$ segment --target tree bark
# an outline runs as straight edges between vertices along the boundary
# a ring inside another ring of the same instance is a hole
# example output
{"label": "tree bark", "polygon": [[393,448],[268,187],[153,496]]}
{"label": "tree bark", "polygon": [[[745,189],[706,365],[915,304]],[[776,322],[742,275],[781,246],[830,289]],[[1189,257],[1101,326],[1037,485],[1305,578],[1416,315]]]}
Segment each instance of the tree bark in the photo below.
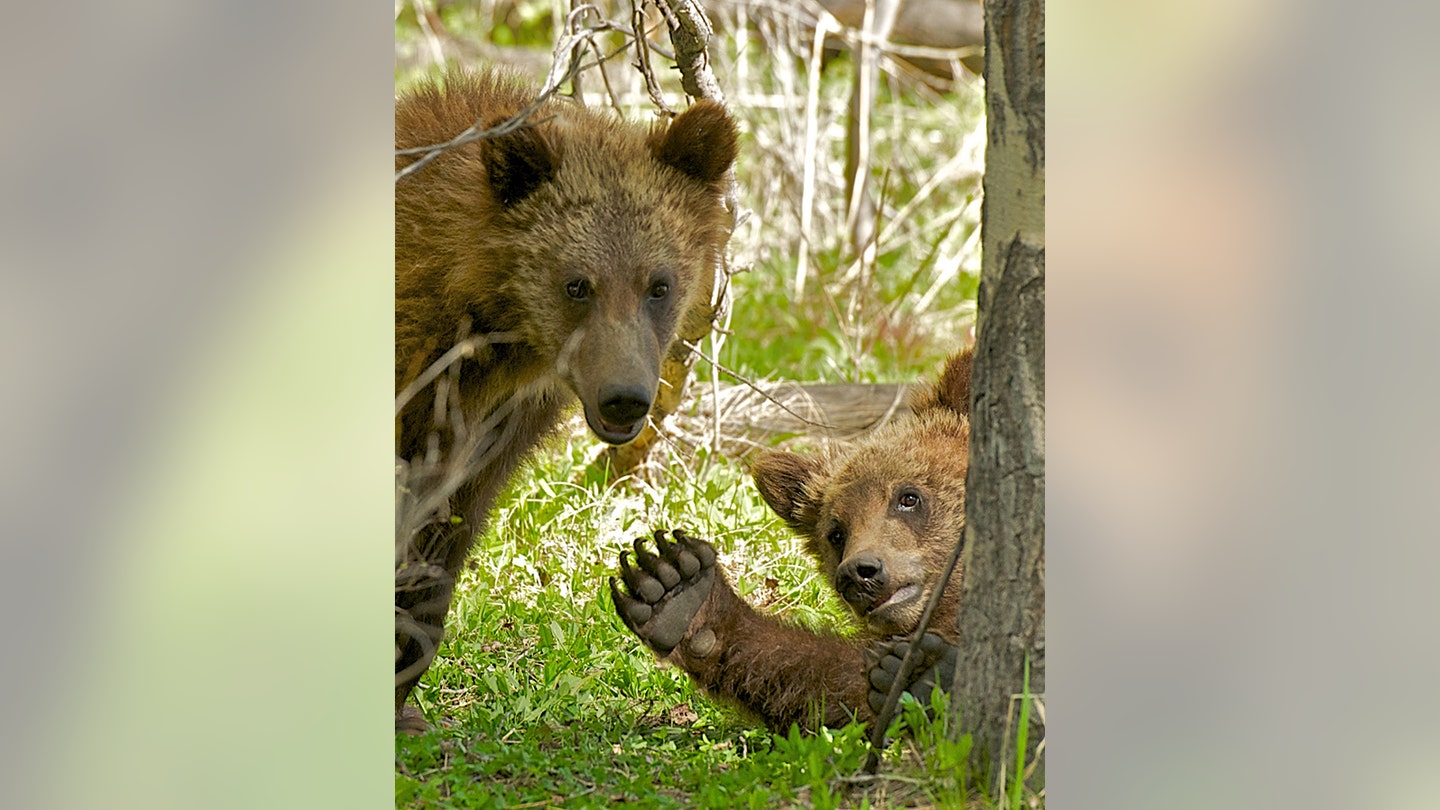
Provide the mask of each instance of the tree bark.
{"label": "tree bark", "polygon": [[[983,252],[973,381],[972,430],[962,565],[963,586],[959,619],[961,648],[953,694],[960,729],[973,735],[975,764],[998,776],[1002,763],[1013,782],[1020,701],[1025,663],[1029,660],[1029,693],[1043,697],[1045,687],[1044,622],[1044,13],[1042,0],[986,0],[985,75],[988,138],[982,221]],[[1024,761],[1031,763],[1044,730],[1032,705]],[[1032,790],[1043,784],[1043,769],[1038,766],[1026,783]]]}

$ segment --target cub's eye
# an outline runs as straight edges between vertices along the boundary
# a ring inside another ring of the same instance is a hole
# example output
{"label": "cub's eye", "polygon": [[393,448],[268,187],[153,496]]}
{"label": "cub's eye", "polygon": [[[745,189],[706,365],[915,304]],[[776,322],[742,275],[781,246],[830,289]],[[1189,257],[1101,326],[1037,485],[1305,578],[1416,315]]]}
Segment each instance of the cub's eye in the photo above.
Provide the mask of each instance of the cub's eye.
{"label": "cub's eye", "polygon": [[921,503],[921,497],[917,492],[907,490],[899,495],[896,500],[896,504],[899,509],[906,511],[915,510]]}
{"label": "cub's eye", "polygon": [[661,281],[651,285],[648,293],[651,300],[659,300],[665,298],[671,289],[668,283]]}
{"label": "cub's eye", "polygon": [[828,542],[837,550],[843,548],[845,541],[845,533],[843,529],[837,526],[830,531],[827,536]]}
{"label": "cub's eye", "polygon": [[581,301],[588,300],[592,295],[593,291],[589,282],[583,279],[579,279],[568,282],[565,288],[566,293],[572,300]]}

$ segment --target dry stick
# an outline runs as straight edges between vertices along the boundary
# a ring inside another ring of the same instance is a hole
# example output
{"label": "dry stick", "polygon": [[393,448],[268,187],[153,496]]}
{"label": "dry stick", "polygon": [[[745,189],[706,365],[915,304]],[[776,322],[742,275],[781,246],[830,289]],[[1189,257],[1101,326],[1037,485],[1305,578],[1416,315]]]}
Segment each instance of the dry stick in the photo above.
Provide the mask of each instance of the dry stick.
{"label": "dry stick", "polygon": [[411,399],[459,360],[471,357],[479,350],[492,345],[515,342],[520,339],[517,333],[507,332],[495,332],[472,336],[458,342],[397,395],[395,410],[397,416]]}
{"label": "dry stick", "polygon": [[725,96],[709,65],[708,44],[714,32],[706,14],[695,0],[653,0],[666,22],[675,51],[675,58],[685,92],[692,97],[710,100],[724,106]]}
{"label": "dry stick", "polygon": [[[855,50],[857,44],[867,40],[871,46],[884,53],[904,57],[920,57],[952,62],[983,53],[983,47],[978,45],[946,47],[917,45],[878,39],[862,30],[841,24],[836,20],[835,33],[840,36],[848,48]],[[835,19],[827,9],[812,0],[777,2],[768,2],[764,0],[734,0],[733,5],[738,9],[761,8],[790,21],[797,22],[813,27],[826,17]]]}
{"label": "dry stick", "polygon": [[730,369],[704,353],[696,344],[682,340],[683,344],[698,356],[705,360],[729,376],[750,388],[762,397],[805,424],[814,427],[829,431],[841,430],[840,426],[812,421],[801,415],[745,377]]}
{"label": "dry stick", "polygon": [[808,270],[815,192],[816,159],[818,135],[818,111],[820,80],[820,67],[822,62],[824,41],[835,19],[827,14],[816,25],[807,71],[806,130],[804,144],[800,236],[800,242],[794,286],[794,297],[797,302],[802,299]]}
{"label": "dry stick", "polygon": [[918,624],[911,636],[908,650],[903,658],[885,702],[875,721],[870,737],[871,748],[862,772],[871,776],[876,773],[886,734],[920,653],[920,642],[927,630],[945,589],[961,555],[964,544],[963,527],[943,572],[925,607]]}
{"label": "dry stick", "polygon": [[[928,179],[891,219],[882,230],[876,241],[881,244],[887,244],[897,231],[909,218],[941,185],[950,181],[953,173],[958,178],[960,167],[973,156],[963,149],[948,161]],[[973,176],[980,176],[976,171]]]}
{"label": "dry stick", "polygon": [[943,266],[940,274],[916,304],[916,311],[922,311],[931,304],[940,292],[954,277],[958,276],[963,257],[972,254],[978,246],[981,236],[982,228],[976,227],[957,252],[953,264]]}
{"label": "dry stick", "polygon": [[[582,28],[578,27],[578,17],[589,11],[599,12],[594,5],[578,6],[570,15],[571,32],[557,43],[554,53],[556,58],[542,91],[533,102],[506,121],[487,129],[478,120],[464,131],[445,143],[395,150],[396,156],[423,155],[419,159],[398,171],[394,177],[397,182],[418,171],[446,151],[475,141],[498,137],[525,127],[536,126],[549,118],[531,122],[530,118],[567,81],[574,77],[582,68],[583,49],[578,47],[581,40],[591,40],[599,33],[613,29],[610,23],[603,20],[595,26]],[[561,53],[569,53],[568,61],[562,61]],[[562,63],[566,68],[560,71]]]}
{"label": "dry stick", "polygon": [[[938,235],[931,241],[929,251],[917,266],[907,281],[900,289],[893,302],[887,307],[880,317],[879,322],[891,322],[904,304],[909,301],[911,293],[922,275],[938,262],[942,244],[948,238],[955,223],[966,209],[953,209],[951,215],[942,216],[935,225],[941,229]],[[917,314],[926,312],[926,307],[916,305],[910,311]],[[957,257],[956,265],[958,268],[959,262]],[[942,276],[946,273],[942,268]]]}
{"label": "dry stick", "polygon": [[412,6],[417,19],[417,23],[421,30],[428,46],[431,51],[431,58],[437,64],[444,64],[444,54],[443,47],[429,20],[420,0],[412,0]]}
{"label": "dry stick", "polygon": [[604,66],[606,58],[601,51],[599,44],[592,39],[589,43],[597,61],[597,66],[607,95],[613,109],[618,111],[621,110],[621,104],[609,80],[608,74]]}
{"label": "dry stick", "polygon": [[636,57],[632,64],[641,74],[644,80],[647,92],[652,102],[669,118],[677,114],[666,102],[658,82],[653,73],[649,56],[650,44],[644,30],[644,12],[645,0],[631,0],[632,24],[636,32],[635,41]]}

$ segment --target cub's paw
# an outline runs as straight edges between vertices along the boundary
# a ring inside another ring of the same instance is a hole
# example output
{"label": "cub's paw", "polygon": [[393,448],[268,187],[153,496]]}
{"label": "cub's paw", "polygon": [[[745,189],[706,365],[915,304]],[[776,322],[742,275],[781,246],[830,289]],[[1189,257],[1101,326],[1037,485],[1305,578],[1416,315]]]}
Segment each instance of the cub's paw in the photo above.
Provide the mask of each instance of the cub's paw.
{"label": "cub's paw", "polygon": [[[615,608],[626,626],[662,657],[668,655],[681,641],[712,590],[716,555],[712,546],[679,530],[672,531],[674,543],[667,541],[663,529],[654,533],[655,554],[647,550],[644,539],[634,541],[635,565],[630,564],[629,552],[622,552],[620,558],[621,574],[625,587],[621,588],[614,577],[609,578]],[[713,633],[702,639],[700,632],[691,642],[692,651],[704,656],[714,644]]]}
{"label": "cub's paw", "polygon": [[[922,706],[929,706],[932,691],[938,687],[942,691],[948,691],[953,680],[959,649],[932,633],[925,633],[920,642],[920,657],[913,668],[905,691],[914,696]],[[909,650],[909,640],[880,641],[867,650],[868,705],[877,716],[880,712],[897,675],[902,660]]]}

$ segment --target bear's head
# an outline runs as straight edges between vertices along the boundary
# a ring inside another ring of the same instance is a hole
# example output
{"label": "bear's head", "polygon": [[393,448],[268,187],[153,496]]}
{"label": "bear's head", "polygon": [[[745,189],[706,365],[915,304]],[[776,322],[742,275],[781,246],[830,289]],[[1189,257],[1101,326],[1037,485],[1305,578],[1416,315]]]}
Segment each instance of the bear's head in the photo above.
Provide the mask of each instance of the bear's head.
{"label": "bear's head", "polygon": [[[875,632],[886,636],[912,632],[964,526],[965,479],[968,468],[970,352],[951,358],[939,384],[922,393],[912,405],[916,415],[881,427],[847,450],[828,456],[810,456],[781,451],[764,451],[752,463],[752,473],[764,501],[806,540],[807,547],[846,604]],[[945,592],[939,616],[951,615],[958,606],[959,578],[957,571]]]}
{"label": "bear's head", "polygon": [[560,377],[582,403],[587,424],[599,438],[614,445],[630,441],[640,433],[657,394],[662,359],[683,319],[706,311],[734,217],[723,206],[726,176],[737,154],[737,129],[723,106],[701,100],[667,124],[646,128],[577,105],[553,104],[550,118],[484,143],[483,157],[495,212],[489,246],[510,268],[493,300],[525,314],[510,319],[521,340],[542,356],[554,358]]}

